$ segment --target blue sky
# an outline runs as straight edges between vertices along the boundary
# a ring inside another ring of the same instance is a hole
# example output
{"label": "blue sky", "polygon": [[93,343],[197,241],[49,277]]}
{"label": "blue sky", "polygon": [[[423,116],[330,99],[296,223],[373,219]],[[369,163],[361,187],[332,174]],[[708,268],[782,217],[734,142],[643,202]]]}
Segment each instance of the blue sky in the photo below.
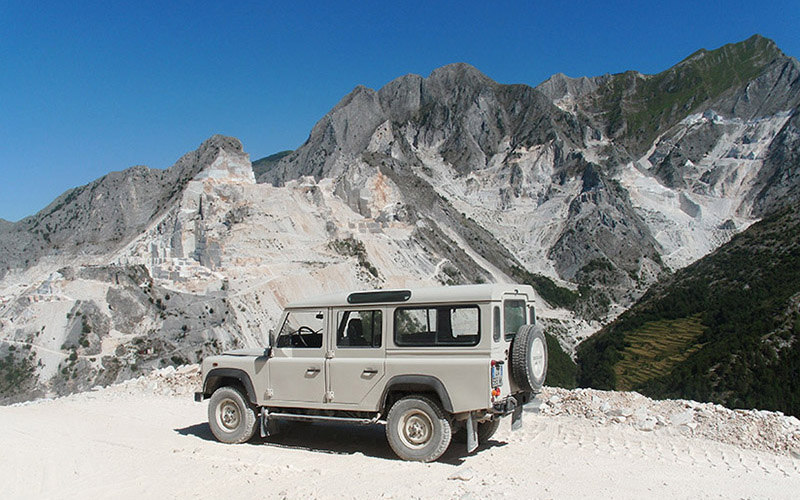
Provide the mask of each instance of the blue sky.
{"label": "blue sky", "polygon": [[253,159],[303,144],[313,124],[359,83],[375,89],[405,73],[429,74],[435,68],[453,62],[468,62],[498,82],[536,85],[553,73],[590,76],[634,69],[650,74],[664,70],[699,48],[712,48],[745,39],[756,32],[773,39],[786,54],[800,57],[800,1],[752,2],[528,2],[484,1],[312,2],[149,2],[64,2],[0,0],[0,218],[16,220],[39,211],[61,193],[111,172],[140,164],[165,169],[215,132],[238,137]]}

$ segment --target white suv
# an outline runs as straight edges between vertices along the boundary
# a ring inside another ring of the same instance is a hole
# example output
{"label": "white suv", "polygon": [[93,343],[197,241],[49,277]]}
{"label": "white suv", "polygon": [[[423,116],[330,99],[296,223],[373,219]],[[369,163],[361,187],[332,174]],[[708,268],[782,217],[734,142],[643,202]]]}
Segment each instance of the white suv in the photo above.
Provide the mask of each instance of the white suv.
{"label": "white suv", "polygon": [[501,417],[512,414],[512,430],[521,426],[522,408],[541,389],[547,371],[547,350],[543,332],[535,323],[532,287],[525,285],[494,284],[403,290],[376,290],[315,297],[288,305],[266,349],[230,351],[202,361],[203,387],[194,397],[198,402],[210,397],[208,412],[210,428],[219,440],[230,444],[248,441],[258,428],[263,437],[275,431],[277,420],[342,421],[363,424],[385,423],[388,442],[397,455],[405,460],[430,461],[438,459],[449,445],[453,435],[465,437],[469,453],[496,431]]}

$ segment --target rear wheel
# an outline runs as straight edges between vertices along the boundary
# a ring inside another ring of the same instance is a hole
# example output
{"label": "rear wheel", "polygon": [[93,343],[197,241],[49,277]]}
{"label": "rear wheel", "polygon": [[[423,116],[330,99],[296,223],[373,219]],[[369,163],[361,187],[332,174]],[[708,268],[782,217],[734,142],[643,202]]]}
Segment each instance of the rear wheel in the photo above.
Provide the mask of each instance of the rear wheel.
{"label": "rear wheel", "polygon": [[477,431],[479,442],[484,442],[490,439],[495,434],[498,429],[500,424],[500,418],[495,418],[495,419],[484,422],[478,424],[478,429]]}
{"label": "rear wheel", "polygon": [[510,366],[511,377],[517,385],[525,392],[539,393],[545,381],[548,363],[546,341],[541,328],[537,325],[523,325],[517,333],[511,345]]}
{"label": "rear wheel", "polygon": [[[477,436],[478,434],[478,442],[481,443],[485,442],[492,438],[500,426],[501,418],[497,418],[478,423]],[[465,424],[461,424],[457,431],[453,435],[453,440],[460,443],[467,443],[467,430]]]}
{"label": "rear wheel", "polygon": [[403,460],[427,462],[434,461],[442,455],[449,445],[451,440],[451,429],[449,421],[437,403],[425,396],[410,396],[399,400],[392,407],[387,416],[386,431],[388,442],[395,453]]}
{"label": "rear wheel", "polygon": [[249,440],[254,434],[257,422],[255,409],[249,403],[238,389],[231,387],[221,387],[214,392],[209,401],[208,414],[209,425],[214,435],[219,441],[230,444],[243,443]]}

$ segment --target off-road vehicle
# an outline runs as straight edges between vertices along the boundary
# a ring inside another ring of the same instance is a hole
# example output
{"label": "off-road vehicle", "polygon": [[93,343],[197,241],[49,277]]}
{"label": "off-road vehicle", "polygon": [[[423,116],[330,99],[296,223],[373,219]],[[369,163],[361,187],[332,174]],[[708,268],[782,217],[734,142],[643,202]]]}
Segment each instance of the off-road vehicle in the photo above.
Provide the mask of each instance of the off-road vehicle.
{"label": "off-road vehicle", "polygon": [[431,461],[440,457],[448,447],[452,437],[466,441],[468,453],[494,434],[502,416],[512,415],[512,430],[521,426],[522,408],[542,388],[547,368],[547,351],[544,335],[535,320],[533,304],[534,291],[529,285],[476,285],[404,290],[377,290],[322,296],[288,304],[266,349],[232,351],[202,360],[202,390],[194,394],[196,402],[209,398],[208,422],[215,437],[225,443],[245,443],[259,430],[262,437],[275,432],[278,420],[339,421],[363,424],[385,423],[388,442],[396,454],[404,460]]}

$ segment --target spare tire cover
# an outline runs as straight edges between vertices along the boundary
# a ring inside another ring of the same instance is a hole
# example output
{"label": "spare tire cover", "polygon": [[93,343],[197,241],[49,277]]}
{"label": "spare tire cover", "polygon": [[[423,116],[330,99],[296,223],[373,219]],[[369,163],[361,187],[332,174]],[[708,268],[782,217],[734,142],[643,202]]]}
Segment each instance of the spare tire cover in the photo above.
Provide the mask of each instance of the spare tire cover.
{"label": "spare tire cover", "polygon": [[517,333],[512,343],[510,360],[511,376],[513,381],[525,392],[539,392],[544,384],[548,362],[546,341],[541,328],[537,325],[522,325]]}

